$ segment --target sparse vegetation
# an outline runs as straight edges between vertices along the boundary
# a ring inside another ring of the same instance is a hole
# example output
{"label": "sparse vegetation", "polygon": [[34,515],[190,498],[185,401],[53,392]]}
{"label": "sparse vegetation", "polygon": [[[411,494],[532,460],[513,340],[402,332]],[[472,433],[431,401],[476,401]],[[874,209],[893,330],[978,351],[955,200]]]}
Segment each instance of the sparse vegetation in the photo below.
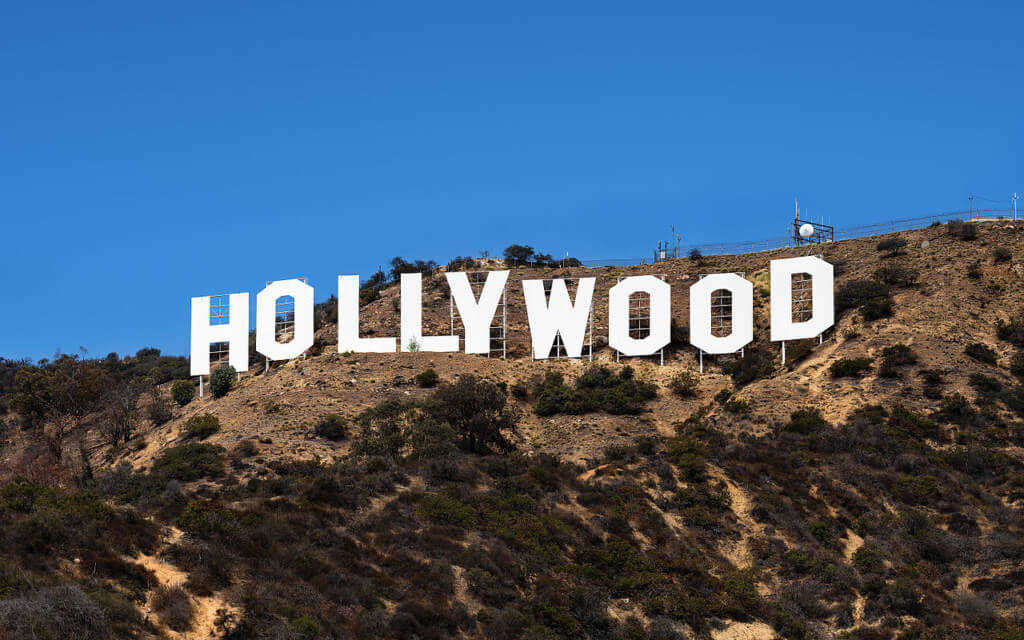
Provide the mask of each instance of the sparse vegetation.
{"label": "sparse vegetation", "polygon": [[693,397],[699,384],[699,378],[692,372],[684,370],[675,375],[670,381],[669,387],[673,393],[680,397],[685,398]]}
{"label": "sparse vegetation", "polygon": [[950,236],[963,240],[973,240],[977,238],[977,228],[975,224],[958,220],[954,220],[947,223],[947,229]]}
{"label": "sparse vegetation", "polygon": [[154,611],[162,623],[173,630],[181,632],[191,629],[194,610],[189,594],[180,586],[160,586],[154,591],[152,603]]}
{"label": "sparse vegetation", "polygon": [[849,309],[860,308],[862,316],[866,321],[870,321],[891,316],[893,311],[893,306],[890,294],[890,286],[877,280],[853,280],[839,287],[835,297],[835,306],[838,313]]}
{"label": "sparse vegetation", "polygon": [[[1024,533],[1018,516],[1024,492],[1024,466],[1016,452],[1024,445],[1023,324],[1014,310],[995,307],[1016,295],[1017,282],[1008,282],[1000,299],[977,287],[964,293],[990,306],[934,305],[981,332],[965,358],[928,328],[892,323],[880,329],[844,317],[843,340],[804,342],[822,358],[796,372],[780,369],[777,345],[754,342],[742,358],[706,358],[706,378],[692,374],[692,351],[668,349],[670,368],[532,364],[510,345],[510,363],[434,355],[446,379],[423,391],[406,387],[416,356],[389,370],[372,357],[314,353],[294,371],[284,368],[246,380],[215,413],[233,429],[217,438],[231,450],[194,440],[174,446],[177,427],[149,425],[153,380],[187,382],[187,363],[146,350],[135,356],[13,364],[0,360],[0,637],[115,639],[150,636],[165,627],[225,638],[707,638],[736,622],[764,624],[780,637],[1015,639]],[[922,281],[922,295],[946,295],[933,277],[939,252],[914,252],[920,275],[898,258],[870,266],[848,259],[849,273],[875,272],[849,310]],[[136,558],[141,551],[187,574],[184,584],[161,586]],[[517,407],[542,403],[549,412],[519,433]],[[880,381],[835,383],[826,376],[866,375],[874,365],[865,353],[878,357]],[[648,376],[690,401],[659,400]],[[190,610],[194,597],[215,598],[217,614]],[[337,426],[346,427],[344,448],[323,442]],[[50,453],[61,419],[64,458]],[[758,341],[769,301],[757,300]],[[916,292],[907,292],[907,323],[914,321]],[[368,310],[364,330],[384,333]],[[798,356],[798,343],[787,343],[788,365]],[[67,392],[83,404],[56,402]],[[394,300],[385,278],[378,291]],[[865,395],[876,405],[850,406]],[[304,404],[297,390],[318,394]],[[168,525],[186,534],[167,539]],[[154,607],[148,624],[139,610]]]}

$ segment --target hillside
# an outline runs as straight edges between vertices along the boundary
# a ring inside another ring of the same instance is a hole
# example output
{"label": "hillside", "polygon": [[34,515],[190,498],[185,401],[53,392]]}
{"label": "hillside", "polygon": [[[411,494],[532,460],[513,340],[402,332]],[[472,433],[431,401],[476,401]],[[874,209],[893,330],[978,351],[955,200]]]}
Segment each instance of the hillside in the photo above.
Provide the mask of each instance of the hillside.
{"label": "hillside", "polygon": [[[171,381],[148,377],[170,412],[160,425],[147,418],[151,395],[141,394],[129,440],[110,446],[108,406],[81,411],[68,426],[58,461],[40,445],[52,424],[27,425],[12,396],[0,450],[0,637],[363,638],[981,638],[1024,639],[1024,356],[1024,223],[978,221],[976,235],[951,225],[821,245],[815,252],[836,266],[837,322],[822,340],[790,345],[790,360],[781,367],[777,344],[768,343],[768,260],[807,254],[803,248],[599,269],[514,269],[508,283],[509,359],[459,354],[337,354],[333,326],[324,325],[308,357],[247,373],[223,398],[198,397],[181,407],[169,402]],[[596,276],[594,361],[531,360],[522,279]],[[755,340],[743,357],[705,357],[705,372],[697,375],[697,352],[685,342],[689,287],[701,273],[742,272],[755,283]],[[600,334],[607,326],[607,291],[620,275],[665,274],[673,287],[674,340],[661,367],[655,359],[616,359]],[[424,333],[447,334],[451,315],[443,276],[424,278]],[[363,334],[398,335],[397,284],[362,310]],[[206,413],[216,417],[219,428],[202,440],[186,433]],[[416,376],[429,368],[440,374],[438,387],[418,385]],[[460,425],[485,433],[483,444],[468,445]],[[902,249],[878,250],[880,240],[905,239]]]}

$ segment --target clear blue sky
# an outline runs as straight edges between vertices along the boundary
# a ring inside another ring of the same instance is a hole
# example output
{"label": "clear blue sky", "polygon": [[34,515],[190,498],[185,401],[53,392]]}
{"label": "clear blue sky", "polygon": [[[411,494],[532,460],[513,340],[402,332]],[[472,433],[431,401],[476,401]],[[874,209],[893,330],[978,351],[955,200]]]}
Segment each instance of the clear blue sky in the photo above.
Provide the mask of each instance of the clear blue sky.
{"label": "clear blue sky", "polygon": [[185,2],[5,3],[0,12],[0,287],[0,356],[39,358],[85,346],[93,357],[152,345],[175,355],[186,350],[189,296],[259,289],[269,280],[306,275],[322,301],[333,292],[337,273],[368,275],[395,255],[444,261],[457,254],[498,253],[512,241],[585,259],[646,257],[673,222],[681,227],[686,244],[780,236],[791,216],[794,196],[815,216],[846,226],[966,207],[970,192],[1003,201],[1024,188],[1021,166],[1024,123],[1024,14],[1019,3],[756,3],[442,2],[384,3]]}

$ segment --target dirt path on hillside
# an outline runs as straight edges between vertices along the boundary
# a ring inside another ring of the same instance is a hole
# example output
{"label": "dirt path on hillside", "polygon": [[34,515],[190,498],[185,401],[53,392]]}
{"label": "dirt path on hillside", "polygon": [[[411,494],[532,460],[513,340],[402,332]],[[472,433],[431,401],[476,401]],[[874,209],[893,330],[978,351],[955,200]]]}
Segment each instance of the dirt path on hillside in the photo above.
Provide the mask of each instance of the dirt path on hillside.
{"label": "dirt path on hillside", "polygon": [[[177,632],[168,628],[161,623],[152,605],[155,588],[147,593],[146,604],[142,613],[144,617],[148,614],[149,619],[165,637],[182,640],[205,640],[216,636],[214,623],[218,609],[225,609],[238,615],[238,610],[230,605],[216,593],[208,597],[201,597],[190,593],[189,597],[193,607],[192,627],[189,631]],[[159,550],[153,556],[141,552],[134,558],[135,562],[153,572],[161,587],[183,586],[189,577],[187,573],[157,557],[163,549],[181,539],[184,532],[169,526],[170,535],[166,536]]]}

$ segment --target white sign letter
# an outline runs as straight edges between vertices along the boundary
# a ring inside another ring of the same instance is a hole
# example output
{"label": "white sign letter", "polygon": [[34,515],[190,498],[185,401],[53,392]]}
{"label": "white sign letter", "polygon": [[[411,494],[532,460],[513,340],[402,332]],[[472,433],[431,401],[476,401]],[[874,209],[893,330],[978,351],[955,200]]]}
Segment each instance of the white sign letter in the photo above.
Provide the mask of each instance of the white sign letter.
{"label": "white sign letter", "polygon": [[487,354],[490,350],[490,330],[496,309],[505,288],[509,270],[489,272],[480,295],[479,301],[476,300],[466,272],[453,272],[445,274],[456,306],[465,329],[465,353]]}
{"label": "white sign letter", "polygon": [[543,280],[523,280],[523,286],[531,334],[533,354],[534,359],[545,359],[549,357],[556,334],[560,335],[569,357],[581,357],[584,338],[586,333],[596,278],[579,278],[575,303],[570,300],[564,279],[554,279],[551,286],[550,301],[545,300]]}
{"label": "white sign letter", "polygon": [[393,353],[396,349],[396,337],[359,338],[359,277],[338,275],[338,352],[369,353]]}
{"label": "white sign letter", "polygon": [[420,273],[403,273],[401,277],[401,351],[406,352],[413,351],[410,347],[415,342],[416,350],[432,352],[458,352],[458,336],[422,336],[422,278]]}
{"label": "white sign letter", "polygon": [[[815,256],[806,256],[793,258],[773,260],[770,264],[771,308],[771,341],[799,340],[818,336],[834,324],[834,294],[833,289],[834,271],[833,265]],[[792,311],[792,275],[806,272],[811,278],[812,310],[810,319],[799,322],[793,322]]]}
{"label": "white sign letter", "polygon": [[[753,284],[735,273],[707,275],[690,287],[690,343],[708,354],[724,354],[737,352],[753,340]],[[718,290],[725,290],[731,292],[731,333],[727,336],[717,337],[712,334],[711,322],[712,318],[711,299],[712,293]]]}
{"label": "white sign letter", "polygon": [[229,346],[229,364],[238,372],[248,371],[248,340],[249,298],[248,293],[230,294],[228,312],[229,322],[225,324],[210,325],[210,297],[192,297],[191,302],[191,321],[190,342],[191,346],[190,371],[193,376],[208,375],[210,371],[210,344],[216,342],[227,342]]}
{"label": "white sign letter", "polygon": [[[671,341],[671,310],[670,305],[671,289],[668,283],[652,275],[627,277],[609,290],[609,345],[625,356],[643,356],[655,354]],[[629,328],[630,297],[636,293],[647,293],[650,300],[650,334],[640,340],[629,335]]]}
{"label": "white sign letter", "polygon": [[[311,286],[297,279],[274,281],[257,294],[256,335],[256,349],[271,361],[288,360],[302,355],[314,342],[313,319],[314,291]],[[293,297],[293,337],[288,343],[278,343],[276,335],[276,304],[278,299],[285,296]]]}

